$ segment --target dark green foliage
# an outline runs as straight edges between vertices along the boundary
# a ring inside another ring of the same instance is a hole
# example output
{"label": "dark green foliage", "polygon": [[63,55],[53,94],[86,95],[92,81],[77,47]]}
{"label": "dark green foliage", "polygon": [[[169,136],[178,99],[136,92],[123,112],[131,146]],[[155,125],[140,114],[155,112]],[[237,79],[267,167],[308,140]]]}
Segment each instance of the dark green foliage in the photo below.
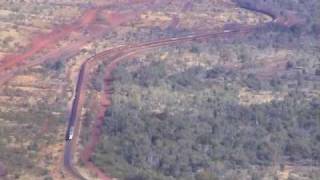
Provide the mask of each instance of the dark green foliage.
{"label": "dark green foliage", "polygon": [[316,68],[315,74],[316,76],[320,76],[320,68],[318,68],[317,70]]}
{"label": "dark green foliage", "polygon": [[[139,74],[135,74],[132,76],[136,76],[136,78],[141,86],[153,86],[158,84],[160,82],[156,80],[160,79],[158,78],[164,77],[165,73],[165,68],[164,63],[160,62],[153,62],[149,67],[151,68],[146,68],[142,70]],[[121,76],[120,74],[119,76]]]}
{"label": "dark green foliage", "polygon": [[[105,121],[103,141],[96,150],[93,160],[96,164],[120,179],[188,179],[192,180],[237,179],[260,179],[268,174],[261,169],[279,164],[304,164],[311,165],[320,164],[320,98],[309,93],[319,91],[319,80],[314,77],[320,75],[317,63],[319,55],[317,51],[312,50],[318,47],[318,42],[314,39],[317,29],[316,17],[320,17],[318,12],[312,6],[320,5],[315,1],[288,1],[266,0],[257,1],[238,0],[248,6],[255,6],[264,11],[268,10],[275,15],[284,15],[289,9],[300,13],[299,17],[305,18],[306,28],[299,26],[285,27],[273,24],[267,25],[259,29],[246,39],[231,40],[237,53],[226,55],[223,59],[240,64],[240,68],[224,66],[220,64],[206,68],[194,66],[174,74],[168,74],[167,69],[171,65],[164,62],[148,58],[152,62],[149,66],[145,66],[136,72],[128,72],[125,66],[120,66],[113,75],[117,80],[113,85],[114,92],[112,105],[105,114]],[[291,49],[295,54],[286,60],[280,72],[269,73],[274,69],[261,67],[254,69],[256,61],[254,52],[245,47],[255,47],[259,50]],[[247,88],[254,92],[264,90],[286,92],[284,99],[267,103],[248,105],[239,104],[238,93],[241,88]],[[194,45],[186,48],[189,52],[197,54],[205,51],[205,45],[198,46]],[[221,43],[209,44],[221,50],[227,50],[232,45],[226,46]],[[302,51],[307,51],[311,55],[307,57],[301,57]],[[243,169],[247,170],[244,176],[239,172]],[[250,67],[253,71],[246,71],[245,67]],[[265,76],[264,71],[271,74]],[[276,179],[275,175],[268,178]],[[312,174],[309,178],[317,177]]]}
{"label": "dark green foliage", "polygon": [[100,91],[103,89],[104,81],[104,65],[102,64],[101,63],[98,67],[97,71],[95,72],[95,76],[92,82],[92,85],[95,90]]}
{"label": "dark green foliage", "polygon": [[199,54],[200,52],[199,48],[195,46],[192,46],[191,50],[189,51],[192,53]]}
{"label": "dark green foliage", "polygon": [[[161,73],[149,74],[148,86],[143,85],[141,91],[162,86],[163,82],[168,82],[181,85],[183,88],[168,89],[160,94],[166,108],[161,112],[153,112],[148,109],[149,105],[157,102],[149,102],[151,97],[146,97],[142,99],[143,104],[134,104],[130,89],[125,90],[129,95],[125,98],[127,103],[114,103],[106,114],[105,125],[105,134],[107,138],[97,150],[97,158],[93,160],[98,164],[111,164],[119,169],[122,169],[130,175],[121,175],[130,179],[154,179],[159,176],[170,177],[177,179],[191,178],[200,179],[211,179],[222,174],[228,169],[239,167],[249,167],[249,165],[260,165],[267,166],[289,160],[296,163],[312,159],[319,163],[320,145],[319,137],[320,131],[320,115],[319,110],[320,100],[316,98],[312,101],[304,100],[304,95],[298,92],[293,92],[282,101],[250,106],[243,106],[234,101],[230,101],[229,96],[233,93],[232,89],[221,94],[215,91],[202,95],[201,91],[206,85],[200,83],[200,79],[206,77],[207,70],[199,68],[192,68],[172,77]],[[158,63],[143,69],[139,72],[131,74],[124,72],[132,78],[119,78],[115,90],[120,85],[140,84],[142,75],[146,73],[146,69],[162,69],[164,64]],[[179,92],[183,93],[190,92],[195,96],[182,104],[172,99],[171,93]],[[250,88],[261,88],[257,79],[250,75],[244,80]],[[214,168],[216,162],[223,162],[226,169],[213,171],[217,174],[208,174],[202,171],[207,169]],[[153,177],[145,174],[135,174],[136,169],[147,170],[155,173]],[[181,111],[174,111],[178,106]],[[202,87],[195,88],[195,84]],[[185,77],[183,82],[180,77]],[[115,74],[116,78],[121,76]],[[107,166],[107,171],[111,170]]]}
{"label": "dark green foliage", "polygon": [[244,82],[245,82],[246,86],[252,89],[256,90],[260,90],[261,88],[261,82],[256,78],[254,74],[249,74],[246,78]]}
{"label": "dark green foliage", "polygon": [[46,67],[53,70],[58,71],[63,71],[65,66],[63,61],[61,60],[57,61],[52,63],[50,62],[46,64]]}

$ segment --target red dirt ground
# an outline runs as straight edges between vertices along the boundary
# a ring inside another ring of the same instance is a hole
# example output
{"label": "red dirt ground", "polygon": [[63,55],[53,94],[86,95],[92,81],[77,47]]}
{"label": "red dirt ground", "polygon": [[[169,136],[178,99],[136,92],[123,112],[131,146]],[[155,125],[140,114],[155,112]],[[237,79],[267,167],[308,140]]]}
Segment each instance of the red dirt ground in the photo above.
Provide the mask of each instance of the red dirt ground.
{"label": "red dirt ground", "polygon": [[31,57],[45,49],[49,49],[53,47],[60,41],[66,38],[70,35],[71,32],[79,31],[83,28],[87,27],[91,24],[95,22],[98,10],[97,9],[93,9],[93,10],[86,11],[84,14],[80,19],[80,20],[70,25],[65,25],[61,27],[54,29],[49,33],[40,35],[35,37],[32,39],[30,44],[28,50],[21,54],[14,54],[5,56],[0,62],[1,63],[0,72],[8,70],[15,67],[16,66],[21,65],[21,63],[27,59],[31,58]]}
{"label": "red dirt ground", "polygon": [[107,23],[113,27],[115,27],[127,23],[132,20],[136,18],[136,16],[132,13],[126,13],[110,12],[105,12],[107,13],[103,13],[104,19]]}
{"label": "red dirt ground", "polygon": [[79,24],[81,25],[79,26],[86,27],[90,25],[96,21],[98,12],[100,10],[96,9],[94,9],[86,11],[82,17],[81,16],[80,22]]}
{"label": "red dirt ground", "polygon": [[[94,165],[90,159],[95,148],[98,144],[101,138],[102,130],[104,119],[104,114],[106,110],[111,104],[110,97],[111,99],[111,94],[106,90],[102,95],[101,99],[99,99],[100,101],[100,108],[98,112],[96,120],[90,132],[90,137],[88,142],[82,152],[80,157],[83,163],[85,164],[86,168],[95,174],[100,178],[98,179],[107,180],[111,180],[111,178],[104,174],[98,167]],[[107,71],[104,78],[106,86],[109,84],[107,82],[109,78],[111,73]],[[104,88],[108,90],[108,87]]]}
{"label": "red dirt ground", "polygon": [[[100,101],[100,108],[93,126],[90,131],[89,140],[87,144],[85,144],[83,149],[80,153],[80,158],[88,170],[93,173],[97,175],[101,179],[108,180],[111,178],[106,175],[96,166],[93,163],[90,159],[94,151],[96,146],[100,141],[101,137],[105,111],[110,107],[111,103],[111,91],[110,93],[111,85],[112,71],[116,68],[119,63],[129,57],[133,57],[137,54],[149,48],[158,47],[163,45],[167,45],[173,42],[169,39],[170,40],[160,40],[155,42],[145,43],[141,45],[136,45],[135,48],[139,48],[126,53],[120,51],[120,55],[116,55],[114,59],[109,63],[105,69],[105,74],[104,79],[105,81],[104,94]],[[186,38],[180,38],[181,41],[192,40],[195,38],[184,37]],[[101,55],[96,55],[95,59],[104,57],[106,54],[102,53]],[[209,36],[207,35],[202,35],[202,38]],[[126,56],[121,56],[121,54],[124,55]]]}
{"label": "red dirt ground", "polygon": [[[62,48],[53,50],[52,47],[55,47],[59,41],[66,39],[72,32],[81,32],[82,29],[91,27],[91,33],[95,30],[99,31],[98,27],[93,25],[97,21],[97,17],[100,12],[101,8],[95,8],[85,12],[83,16],[77,21],[72,24],[62,26],[53,30],[49,33],[41,35],[32,39],[28,50],[21,54],[15,54],[4,57],[1,62],[0,72],[5,71],[17,66],[33,56],[38,53],[45,49],[50,49],[49,53],[45,54],[49,57],[63,56],[65,52]],[[98,114],[98,119],[95,123],[92,129],[88,145],[85,148],[80,157],[81,159],[89,170],[96,173],[100,179],[108,180],[112,179],[104,174],[89,160],[95,147],[99,143],[101,132],[101,128],[103,124],[105,110],[111,105],[111,95],[109,91],[110,85],[110,79],[112,70],[114,69],[119,61],[115,61],[108,65],[106,69],[105,80],[106,78],[105,87],[106,91],[105,92],[101,102],[101,108]],[[118,26],[131,20],[132,16],[131,14],[114,12],[105,14],[104,16],[107,22],[112,26]],[[80,40],[72,43],[70,43],[70,52],[75,53],[79,49],[79,45],[88,41],[86,38],[80,38]],[[146,0],[126,0],[128,4],[137,3],[142,3],[149,2]],[[173,25],[177,24],[176,20],[171,24]],[[186,9],[190,8],[188,4]],[[168,3],[171,1],[167,1]]]}
{"label": "red dirt ground", "polygon": [[[9,78],[14,76],[14,72],[15,72],[22,68],[26,68],[43,62],[47,60],[54,61],[58,60],[62,58],[73,56],[80,52],[81,48],[92,40],[97,38],[104,34],[108,30],[105,27],[94,24],[96,21],[99,10],[97,8],[90,10],[86,11],[82,17],[77,21],[71,24],[58,27],[54,29],[50,32],[45,34],[41,34],[32,38],[31,37],[31,42],[24,52],[20,54],[18,53],[4,56],[0,61],[0,75],[1,73],[0,83],[6,82]],[[72,33],[78,33],[79,35],[74,38],[62,47],[57,47],[58,43],[63,40],[70,38]],[[48,125],[46,121],[40,131],[41,132],[47,131]],[[33,61],[25,62],[32,57],[36,57]],[[83,30],[86,30],[87,35],[82,34]],[[5,170],[0,167],[0,169],[4,174]],[[44,51],[45,49],[46,53],[39,54]]]}
{"label": "red dirt ground", "polygon": [[[94,151],[96,146],[97,146],[101,139],[103,123],[104,123],[104,115],[108,107],[109,108],[111,104],[111,96],[110,87],[111,83],[110,79],[112,78],[112,71],[117,67],[118,63],[125,59],[121,58],[117,58],[117,59],[111,62],[105,69],[104,84],[105,84],[104,91],[103,95],[100,100],[100,108],[98,112],[96,120],[91,130],[90,131],[90,137],[88,142],[81,153],[80,158],[86,167],[90,172],[92,172],[100,178],[98,179],[107,180],[111,180],[112,178],[108,176],[101,171],[101,169],[96,166],[90,159]],[[130,53],[132,54],[125,56],[127,57],[131,57],[135,55],[135,53]]]}

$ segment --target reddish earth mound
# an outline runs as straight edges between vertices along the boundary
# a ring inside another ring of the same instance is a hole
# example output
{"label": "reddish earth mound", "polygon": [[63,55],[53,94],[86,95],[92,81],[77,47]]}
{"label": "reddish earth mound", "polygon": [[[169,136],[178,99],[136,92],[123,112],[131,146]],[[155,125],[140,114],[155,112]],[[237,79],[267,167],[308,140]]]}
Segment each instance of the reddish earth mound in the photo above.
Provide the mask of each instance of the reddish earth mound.
{"label": "reddish earth mound", "polygon": [[103,18],[106,22],[107,23],[114,27],[125,24],[132,20],[136,18],[136,17],[137,16],[132,13],[126,13],[110,12],[107,12],[103,13]]}
{"label": "reddish earth mound", "polygon": [[[90,172],[92,172],[97,175],[100,179],[104,180],[108,180],[112,178],[107,176],[97,167],[92,163],[90,159],[95,148],[99,142],[101,136],[104,119],[104,114],[106,110],[111,104],[110,98],[110,94],[106,89],[100,100],[100,108],[97,117],[97,119],[91,130],[90,137],[88,144],[85,145],[85,147],[81,153],[80,157],[82,161]],[[105,78],[105,83],[107,87],[108,85],[109,80],[108,79],[110,75],[110,73],[106,73]],[[107,89],[109,88],[104,88]]]}
{"label": "reddish earth mound", "polygon": [[80,26],[82,27],[86,27],[95,22],[97,17],[98,11],[98,9],[94,9],[86,11],[82,17],[81,16],[80,22]]}
{"label": "reddish earth mound", "polygon": [[[90,137],[88,142],[84,147],[84,148],[80,154],[80,158],[89,171],[98,176],[100,178],[98,179],[106,180],[110,180],[111,178],[106,175],[96,166],[94,164],[90,159],[95,149],[101,138],[104,119],[104,115],[107,109],[111,104],[111,93],[110,89],[112,76],[112,71],[117,67],[118,63],[122,60],[121,56],[119,57],[114,59],[105,69],[104,83],[105,83],[104,91],[103,95],[100,100],[100,108],[93,126],[90,131]],[[127,55],[126,57],[130,57],[136,53],[132,53],[131,55]]]}

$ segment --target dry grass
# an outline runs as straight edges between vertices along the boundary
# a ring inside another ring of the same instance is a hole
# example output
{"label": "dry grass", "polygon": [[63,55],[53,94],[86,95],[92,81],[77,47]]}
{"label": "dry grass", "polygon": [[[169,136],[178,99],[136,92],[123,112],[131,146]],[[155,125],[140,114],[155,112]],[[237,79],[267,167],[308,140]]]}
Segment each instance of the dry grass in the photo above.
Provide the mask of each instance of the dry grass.
{"label": "dry grass", "polygon": [[239,100],[239,104],[248,106],[258,104],[270,103],[272,101],[282,101],[287,94],[285,93],[275,92],[277,93],[270,91],[253,91],[246,88],[243,88],[239,90],[239,94],[238,96]]}

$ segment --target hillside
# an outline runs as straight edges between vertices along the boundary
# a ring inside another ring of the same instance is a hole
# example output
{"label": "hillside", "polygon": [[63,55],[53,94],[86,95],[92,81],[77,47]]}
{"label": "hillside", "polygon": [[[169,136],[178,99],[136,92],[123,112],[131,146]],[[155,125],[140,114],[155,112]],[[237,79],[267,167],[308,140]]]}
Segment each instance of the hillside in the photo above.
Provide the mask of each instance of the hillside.
{"label": "hillside", "polygon": [[320,47],[320,3],[316,0],[301,1],[283,0],[135,0],[41,0],[37,1],[23,0],[0,0],[0,179],[8,180],[73,179],[176,180],[248,180],[267,180],[271,179],[290,180],[318,180],[320,176]]}

